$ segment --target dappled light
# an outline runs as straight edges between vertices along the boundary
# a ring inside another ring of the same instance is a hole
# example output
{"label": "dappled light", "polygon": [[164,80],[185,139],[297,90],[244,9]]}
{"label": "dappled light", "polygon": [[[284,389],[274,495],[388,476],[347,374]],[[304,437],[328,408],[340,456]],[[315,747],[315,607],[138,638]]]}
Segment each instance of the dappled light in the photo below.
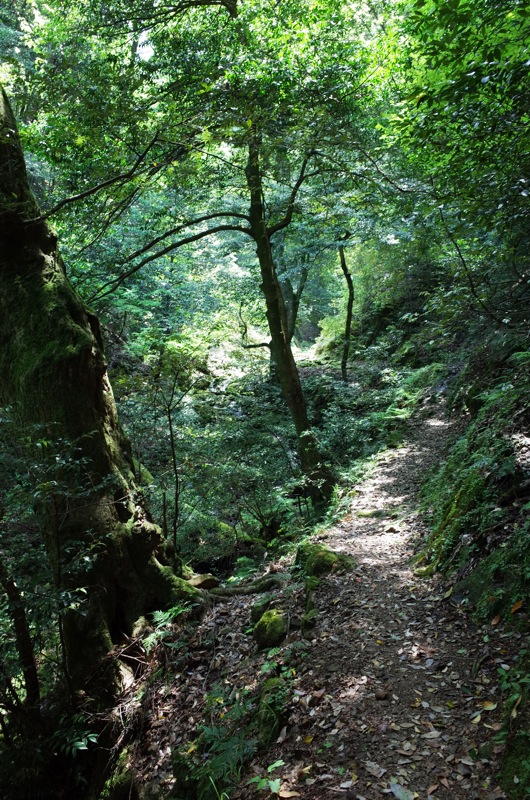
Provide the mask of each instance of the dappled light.
{"label": "dappled light", "polygon": [[0,14],[0,800],[380,800],[528,800],[530,715],[530,152],[530,13],[524,0],[408,0],[401,2],[315,0],[3,0]]}

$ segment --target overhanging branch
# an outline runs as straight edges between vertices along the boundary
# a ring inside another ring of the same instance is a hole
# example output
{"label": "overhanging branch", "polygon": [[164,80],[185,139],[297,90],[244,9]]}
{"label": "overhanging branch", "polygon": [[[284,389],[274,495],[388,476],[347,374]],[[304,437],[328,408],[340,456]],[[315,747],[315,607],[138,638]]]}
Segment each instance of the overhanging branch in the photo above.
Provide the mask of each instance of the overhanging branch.
{"label": "overhanging branch", "polygon": [[130,277],[149,263],[183,246],[194,242],[213,234],[225,231],[232,231],[244,233],[251,236],[250,230],[239,226],[231,225],[221,225],[198,233],[175,242],[158,251],[147,256],[138,263],[115,278],[108,281],[93,294],[88,300],[88,303],[108,295],[112,293]]}
{"label": "overhanging branch", "polygon": [[138,169],[158,139],[158,131],[149,144],[137,159],[131,169],[126,172],[113,177],[85,191],[64,199],[51,209],[40,216],[36,218],[26,221],[25,224],[29,225],[41,222],[49,218],[67,205],[84,199],[95,194],[103,189],[120,182],[124,182],[130,180]]}
{"label": "overhanging branch", "polygon": [[[173,236],[188,228],[200,223],[214,219],[221,218],[231,217],[244,220],[249,222],[249,217],[245,214],[234,212],[215,212],[180,224],[172,229],[168,230],[128,257],[127,260],[129,262],[141,256],[149,250],[168,237]],[[241,230],[248,232],[247,230],[236,226],[236,230]]]}
{"label": "overhanging branch", "polygon": [[316,154],[316,150],[311,150],[304,158],[297,181],[295,183],[290,195],[286,213],[283,218],[283,219],[274,225],[268,227],[267,232],[269,237],[273,236],[273,235],[286,227],[291,223],[294,210],[295,201],[299,191],[304,181],[309,177],[318,173],[306,174],[306,169],[311,158]]}

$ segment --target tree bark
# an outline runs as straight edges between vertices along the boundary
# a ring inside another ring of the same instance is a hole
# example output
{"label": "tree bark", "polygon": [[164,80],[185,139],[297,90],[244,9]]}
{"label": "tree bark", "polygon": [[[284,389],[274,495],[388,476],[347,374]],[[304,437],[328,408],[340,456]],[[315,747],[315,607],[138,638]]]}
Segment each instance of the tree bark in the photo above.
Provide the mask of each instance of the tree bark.
{"label": "tree bark", "polygon": [[306,284],[309,272],[309,268],[305,266],[301,270],[300,278],[296,292],[289,277],[284,280],[280,279],[280,286],[286,311],[287,323],[287,330],[288,342],[290,343],[294,336],[296,325],[302,294]]}
{"label": "tree bark", "polygon": [[308,490],[314,506],[320,506],[330,499],[333,486],[333,477],[320,455],[308,418],[306,401],[303,392],[300,377],[290,344],[291,340],[284,300],[273,257],[269,231],[266,224],[260,163],[260,139],[258,131],[252,131],[249,142],[249,154],[246,169],[246,177],[250,198],[250,229],[255,243],[262,281],[261,286],[266,301],[266,313],[271,340],[271,359],[275,366],[279,383],[294,424],[298,439],[301,468],[308,483]]}
{"label": "tree bark", "polygon": [[102,704],[110,701],[119,687],[117,664],[107,655],[120,632],[129,632],[136,618],[152,608],[172,604],[184,595],[198,597],[159,558],[163,543],[160,529],[151,521],[135,485],[129,444],[120,427],[106,367],[98,319],[83,304],[68,280],[53,231],[41,217],[28,185],[23,154],[13,114],[3,88],[0,95],[0,402],[11,405],[29,433],[51,441],[62,466],[50,471],[46,492],[40,496],[38,507],[46,549],[57,584],[65,598],[62,628],[70,686],[76,691],[82,689]]}
{"label": "tree bark", "polygon": [[347,284],[348,290],[347,312],[346,317],[344,340],[343,351],[341,363],[341,370],[343,382],[347,382],[347,364],[349,355],[351,332],[353,308],[354,296],[354,290],[353,281],[348,269],[343,245],[338,246],[341,268]]}
{"label": "tree bark", "polygon": [[40,687],[33,646],[26,614],[25,604],[20,590],[13,579],[8,573],[2,561],[0,561],[0,586],[6,594],[8,602],[8,607],[13,623],[16,645],[24,679],[24,684],[26,692],[25,705],[35,719],[39,717],[40,691]]}

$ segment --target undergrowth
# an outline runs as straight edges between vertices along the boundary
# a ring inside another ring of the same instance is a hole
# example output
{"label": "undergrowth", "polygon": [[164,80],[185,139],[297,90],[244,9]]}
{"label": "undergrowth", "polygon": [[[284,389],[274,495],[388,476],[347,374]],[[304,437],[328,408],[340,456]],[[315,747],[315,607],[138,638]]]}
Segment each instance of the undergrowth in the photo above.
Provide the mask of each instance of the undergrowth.
{"label": "undergrowth", "polygon": [[[503,339],[486,362],[486,348],[479,349],[450,392],[452,405],[467,415],[468,424],[464,433],[455,443],[447,459],[424,486],[423,502],[432,530],[416,559],[418,572],[428,574],[438,571],[450,576],[454,584],[454,591],[480,619],[497,623],[501,620],[525,634],[529,631],[528,607],[530,600],[530,443],[526,434],[529,420],[530,353]],[[497,739],[505,748],[499,780],[510,798],[521,800],[530,796],[530,745],[529,666],[528,651],[524,648],[519,655],[519,663],[509,671],[501,670],[499,680],[505,703],[505,717],[503,727]]]}

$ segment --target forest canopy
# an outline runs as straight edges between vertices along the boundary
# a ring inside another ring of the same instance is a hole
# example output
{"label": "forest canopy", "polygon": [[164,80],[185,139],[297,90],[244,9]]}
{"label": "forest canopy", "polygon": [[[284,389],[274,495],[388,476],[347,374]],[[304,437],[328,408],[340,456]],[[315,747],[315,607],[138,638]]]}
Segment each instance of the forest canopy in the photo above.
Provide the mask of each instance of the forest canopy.
{"label": "forest canopy", "polygon": [[[68,796],[105,797],[124,742],[108,714],[124,692],[123,649],[151,631],[158,613],[191,625],[215,599],[194,577],[205,572],[234,585],[261,574],[271,559],[290,558],[302,539],[341,514],[378,453],[400,445],[409,421],[439,400],[462,423],[462,436],[424,488],[432,534],[418,556],[425,574],[489,575],[483,590],[510,607],[528,594],[528,474],[518,449],[527,426],[530,219],[530,10],[524,0],[397,0],[393,3],[314,0],[181,0],[174,3],[110,0],[0,0],[0,359],[0,603],[2,658],[0,677],[0,794],[19,772],[27,798],[43,779],[53,798],[62,784]],[[510,582],[501,577],[522,559],[524,566]],[[36,755],[23,769],[30,741]]]}

